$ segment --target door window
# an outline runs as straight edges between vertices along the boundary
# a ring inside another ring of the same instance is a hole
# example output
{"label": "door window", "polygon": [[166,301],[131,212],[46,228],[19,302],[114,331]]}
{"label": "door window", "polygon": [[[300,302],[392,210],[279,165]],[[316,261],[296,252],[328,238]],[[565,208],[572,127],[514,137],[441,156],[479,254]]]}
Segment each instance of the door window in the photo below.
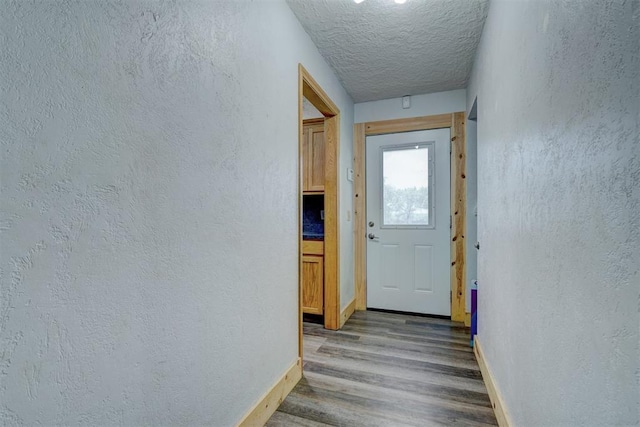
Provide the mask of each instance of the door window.
{"label": "door window", "polygon": [[381,158],[382,162],[382,211],[382,228],[432,228],[434,224],[434,208],[433,204],[434,196],[433,168],[434,144],[430,142],[382,148]]}

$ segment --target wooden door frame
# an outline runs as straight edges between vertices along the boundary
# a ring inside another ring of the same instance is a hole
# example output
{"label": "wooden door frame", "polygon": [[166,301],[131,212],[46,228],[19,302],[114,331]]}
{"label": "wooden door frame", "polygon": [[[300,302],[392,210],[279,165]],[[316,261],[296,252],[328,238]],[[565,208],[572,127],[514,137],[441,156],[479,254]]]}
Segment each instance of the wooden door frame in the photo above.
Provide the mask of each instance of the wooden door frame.
{"label": "wooden door frame", "polygon": [[356,310],[367,310],[366,253],[366,136],[445,128],[450,128],[451,138],[451,211],[452,219],[451,242],[451,317],[453,321],[464,322],[466,317],[465,299],[466,295],[465,248],[466,206],[466,179],[465,170],[466,152],[465,112],[411,118],[359,123],[354,124],[354,163],[355,175],[354,190],[355,266]]}
{"label": "wooden door frame", "polygon": [[298,63],[298,124],[299,146],[298,177],[299,199],[298,205],[299,255],[298,306],[299,340],[299,357],[303,355],[302,296],[302,217],[303,197],[302,193],[303,183],[302,167],[303,139],[303,99],[305,98],[325,116],[324,124],[325,150],[324,233],[324,327],[333,330],[340,329],[340,284],[339,251],[339,146],[340,112],[336,105],[302,65]]}

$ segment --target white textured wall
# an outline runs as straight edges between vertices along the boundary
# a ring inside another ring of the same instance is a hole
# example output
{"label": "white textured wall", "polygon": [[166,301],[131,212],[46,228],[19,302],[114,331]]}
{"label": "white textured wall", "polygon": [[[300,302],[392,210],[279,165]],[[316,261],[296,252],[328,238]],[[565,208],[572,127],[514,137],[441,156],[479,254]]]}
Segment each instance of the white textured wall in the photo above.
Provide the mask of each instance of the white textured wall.
{"label": "white textured wall", "polygon": [[[233,425],[297,358],[297,118],[297,62],[302,62],[343,111],[341,162],[351,164],[352,102],[283,1],[181,1],[4,1],[0,2],[0,110],[1,176],[0,249],[0,424],[129,425]],[[349,223],[343,224],[343,266],[351,258]],[[343,196],[343,207],[349,207],[350,196]]]}
{"label": "white textured wall", "polygon": [[407,109],[402,109],[402,98],[395,98],[359,103],[354,104],[354,115],[355,123],[396,119],[442,114],[454,112],[465,111],[466,107],[466,89],[416,95],[411,95],[411,108]]}
{"label": "white textured wall", "polygon": [[341,110],[340,166],[338,172],[339,175],[340,207],[340,301],[341,309],[344,309],[355,297],[354,255],[353,202],[353,182],[347,180],[347,169],[353,169],[353,106],[348,111]]}
{"label": "white textured wall", "polygon": [[468,108],[478,96],[478,138],[479,282],[479,336],[489,365],[516,426],[590,426],[637,425],[640,421],[640,272],[640,147],[639,136],[640,68],[639,2],[610,0],[601,2],[523,0],[511,2],[492,1],[468,92]]}

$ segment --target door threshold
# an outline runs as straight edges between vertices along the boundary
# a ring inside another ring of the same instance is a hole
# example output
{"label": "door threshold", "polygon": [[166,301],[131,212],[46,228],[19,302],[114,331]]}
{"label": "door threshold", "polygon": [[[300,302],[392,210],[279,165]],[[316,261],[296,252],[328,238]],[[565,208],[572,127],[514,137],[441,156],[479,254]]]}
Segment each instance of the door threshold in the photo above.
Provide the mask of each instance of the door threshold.
{"label": "door threshold", "polygon": [[431,318],[451,320],[451,316],[440,315],[408,312],[393,310],[374,308],[367,307],[366,311],[372,311],[386,313],[395,314],[408,315]]}

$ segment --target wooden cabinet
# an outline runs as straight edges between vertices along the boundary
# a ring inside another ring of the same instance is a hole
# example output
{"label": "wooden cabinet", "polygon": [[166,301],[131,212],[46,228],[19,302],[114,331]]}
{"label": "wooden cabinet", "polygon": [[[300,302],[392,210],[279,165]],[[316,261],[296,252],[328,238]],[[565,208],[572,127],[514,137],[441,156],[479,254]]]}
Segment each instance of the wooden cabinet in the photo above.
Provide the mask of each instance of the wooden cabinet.
{"label": "wooden cabinet", "polygon": [[324,292],[324,269],[323,256],[313,255],[303,255],[302,260],[302,274],[303,278],[302,297],[303,312],[311,314],[323,314],[324,302],[323,296]]}
{"label": "wooden cabinet", "polygon": [[324,119],[319,120],[305,121],[303,129],[304,134],[303,147],[303,157],[302,161],[303,169],[303,192],[308,193],[320,193],[324,192],[324,186],[325,176],[324,172],[325,166],[325,149],[324,126]]}
{"label": "wooden cabinet", "polygon": [[[310,194],[320,194],[324,192],[325,149],[324,126],[324,119],[304,120],[303,135],[302,159],[303,193]],[[324,244],[320,241],[302,241],[302,304],[304,313],[322,315],[324,311]]]}
{"label": "wooden cabinet", "polygon": [[302,240],[302,298],[303,312],[310,314],[318,314],[322,315],[324,311],[324,260],[323,256],[324,252],[324,242],[320,241],[312,241]]}

